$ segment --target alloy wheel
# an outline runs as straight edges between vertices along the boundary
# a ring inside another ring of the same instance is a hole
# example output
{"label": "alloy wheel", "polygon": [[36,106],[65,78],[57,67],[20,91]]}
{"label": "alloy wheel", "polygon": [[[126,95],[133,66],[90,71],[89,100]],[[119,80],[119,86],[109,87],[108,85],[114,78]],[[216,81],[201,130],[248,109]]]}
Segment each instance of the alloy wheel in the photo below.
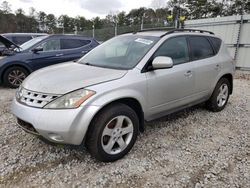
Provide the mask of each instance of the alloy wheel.
{"label": "alloy wheel", "polygon": [[26,77],[25,73],[19,70],[15,69],[16,70],[11,71],[8,76],[8,81],[14,86],[19,86],[23,81]]}
{"label": "alloy wheel", "polygon": [[122,115],[114,118],[106,124],[102,134],[101,141],[103,149],[105,152],[112,155],[121,153],[130,143],[132,139],[134,130],[132,121],[129,117]]}
{"label": "alloy wheel", "polygon": [[228,97],[229,92],[228,94],[228,85],[226,84],[222,84],[219,89],[219,92],[217,98],[217,103],[219,107],[221,107],[225,105]]}

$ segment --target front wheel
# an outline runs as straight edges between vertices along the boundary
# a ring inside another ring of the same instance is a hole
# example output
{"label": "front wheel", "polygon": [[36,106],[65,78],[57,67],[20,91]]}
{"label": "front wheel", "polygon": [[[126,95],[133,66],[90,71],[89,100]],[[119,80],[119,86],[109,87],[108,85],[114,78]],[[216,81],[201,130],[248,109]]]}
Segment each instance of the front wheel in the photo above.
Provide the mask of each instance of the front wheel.
{"label": "front wheel", "polygon": [[124,104],[115,104],[107,107],[103,110],[95,117],[90,126],[87,135],[86,145],[91,155],[100,161],[109,162],[117,160],[121,158],[129,152],[133,146],[136,140],[138,133],[139,125],[139,121],[137,115],[133,109],[128,106]]}
{"label": "front wheel", "polygon": [[216,112],[220,111],[224,109],[227,103],[229,98],[229,94],[231,87],[231,85],[227,78],[223,78],[221,79],[220,79],[215,88],[213,93],[211,97],[207,102],[206,104],[208,109],[214,112]]}
{"label": "front wheel", "polygon": [[11,88],[16,88],[20,86],[23,81],[28,75],[28,74],[27,70],[21,67],[14,66],[16,67],[11,67],[7,69],[4,73],[3,78],[4,85]]}

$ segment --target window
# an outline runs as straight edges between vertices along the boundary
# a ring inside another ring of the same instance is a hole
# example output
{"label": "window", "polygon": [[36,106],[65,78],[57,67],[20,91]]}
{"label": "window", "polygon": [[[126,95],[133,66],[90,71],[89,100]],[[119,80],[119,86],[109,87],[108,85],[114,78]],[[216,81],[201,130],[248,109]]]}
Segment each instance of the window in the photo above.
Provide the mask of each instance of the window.
{"label": "window", "polygon": [[81,47],[91,43],[91,41],[90,40],[86,40],[72,39],[61,39],[61,49],[72,49]]}
{"label": "window", "polygon": [[14,43],[20,45],[32,39],[32,37],[30,36],[13,36],[12,39]]}
{"label": "window", "polygon": [[189,61],[189,56],[187,42],[185,37],[177,37],[169,39],[167,41],[163,43],[156,52],[154,56],[155,57],[160,56],[164,56],[171,57],[173,60],[174,65],[175,65],[187,62]]}
{"label": "window", "polygon": [[60,40],[58,39],[51,39],[53,40],[49,40],[44,43],[41,45],[39,46],[43,48],[43,51],[54,51],[59,50],[61,49],[60,44]]}
{"label": "window", "polygon": [[191,50],[191,55],[193,60],[197,60],[206,58],[210,57],[214,55],[212,47],[207,39],[207,38],[200,36],[190,36],[189,38],[189,42]]}
{"label": "window", "polygon": [[85,64],[87,63],[93,66],[110,68],[119,69],[123,69],[127,70],[132,68],[136,66],[140,61],[155,44],[159,39],[158,37],[142,36],[134,34],[136,35],[122,35],[111,39],[103,43],[92,50],[85,56],[79,62]]}
{"label": "window", "polygon": [[214,48],[216,54],[217,54],[220,48],[221,44],[221,40],[219,38],[211,37],[210,36],[210,41],[211,41]]}

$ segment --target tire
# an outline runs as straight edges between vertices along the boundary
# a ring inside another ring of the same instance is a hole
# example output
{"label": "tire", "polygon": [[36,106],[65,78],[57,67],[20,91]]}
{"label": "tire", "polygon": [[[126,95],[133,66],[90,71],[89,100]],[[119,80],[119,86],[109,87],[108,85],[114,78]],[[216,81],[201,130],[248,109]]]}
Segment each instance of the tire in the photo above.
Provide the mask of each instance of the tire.
{"label": "tire", "polygon": [[[218,112],[224,109],[228,101],[230,93],[231,87],[231,85],[227,78],[221,78],[218,82],[214,90],[212,95],[208,101],[206,103],[207,108],[211,111],[216,112]],[[223,93],[224,90],[224,95]]]}
{"label": "tire", "polygon": [[86,146],[92,157],[93,157],[100,161],[107,162],[111,162],[120,159],[130,151],[134,144],[137,138],[139,127],[139,120],[134,110],[128,106],[124,104],[120,103],[116,103],[108,106],[101,111],[92,121],[89,127],[86,139]]}
{"label": "tire", "polygon": [[25,69],[21,67],[15,66],[13,67],[11,67],[6,70],[3,75],[3,82],[6,87],[14,88],[18,88],[22,82],[28,75],[28,71]]}

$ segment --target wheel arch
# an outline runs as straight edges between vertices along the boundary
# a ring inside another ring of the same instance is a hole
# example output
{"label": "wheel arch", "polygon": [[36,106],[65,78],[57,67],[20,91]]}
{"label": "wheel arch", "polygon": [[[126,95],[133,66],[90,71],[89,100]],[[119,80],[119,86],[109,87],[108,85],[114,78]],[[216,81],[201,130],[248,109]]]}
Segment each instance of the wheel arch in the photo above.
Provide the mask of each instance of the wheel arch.
{"label": "wheel arch", "polygon": [[1,78],[1,82],[3,82],[3,78],[6,71],[10,68],[15,67],[19,67],[23,68],[30,74],[32,71],[29,67],[20,62],[14,62],[12,63],[7,64],[9,65],[4,66],[2,70],[0,76],[1,74],[0,80]]}
{"label": "wheel arch", "polygon": [[[144,132],[144,113],[142,107],[140,103],[137,99],[129,97],[125,97],[123,98],[116,99],[114,100],[109,102],[103,106],[96,112],[94,116],[93,116],[91,121],[97,116],[104,110],[109,106],[114,104],[117,103],[121,103],[126,105],[133,109],[136,113],[139,119],[139,130],[140,132]],[[88,133],[89,128],[89,126],[87,131]]]}
{"label": "wheel arch", "polygon": [[232,94],[233,90],[233,75],[229,73],[228,74],[224,74],[223,77],[222,75],[218,81],[223,78],[226,78],[229,82],[231,86],[230,89],[229,93]]}

